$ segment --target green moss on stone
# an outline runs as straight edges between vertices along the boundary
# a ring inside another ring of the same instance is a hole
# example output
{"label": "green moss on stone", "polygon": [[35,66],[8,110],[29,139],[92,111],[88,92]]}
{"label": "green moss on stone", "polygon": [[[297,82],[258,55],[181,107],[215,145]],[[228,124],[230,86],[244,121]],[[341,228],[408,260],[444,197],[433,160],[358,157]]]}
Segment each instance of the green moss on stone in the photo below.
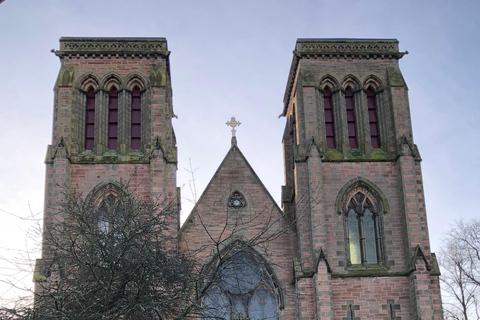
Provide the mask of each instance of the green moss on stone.
{"label": "green moss on stone", "polygon": [[325,157],[325,160],[344,160],[344,157],[342,153],[335,149],[326,149],[324,157]]}
{"label": "green moss on stone", "polygon": [[386,160],[389,158],[387,153],[381,149],[373,149],[371,153],[371,159],[374,160]]}

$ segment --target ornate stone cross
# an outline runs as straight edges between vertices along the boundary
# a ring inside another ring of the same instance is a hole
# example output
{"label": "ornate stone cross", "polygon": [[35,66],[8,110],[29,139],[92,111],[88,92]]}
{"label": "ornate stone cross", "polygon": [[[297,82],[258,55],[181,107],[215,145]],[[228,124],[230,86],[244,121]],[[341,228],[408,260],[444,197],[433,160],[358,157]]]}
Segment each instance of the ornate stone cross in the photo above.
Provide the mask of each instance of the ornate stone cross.
{"label": "ornate stone cross", "polygon": [[236,133],[235,127],[239,126],[242,123],[238,121],[236,121],[235,117],[232,117],[230,121],[226,122],[226,125],[232,127],[231,133],[232,131],[232,137],[235,137],[235,133]]}

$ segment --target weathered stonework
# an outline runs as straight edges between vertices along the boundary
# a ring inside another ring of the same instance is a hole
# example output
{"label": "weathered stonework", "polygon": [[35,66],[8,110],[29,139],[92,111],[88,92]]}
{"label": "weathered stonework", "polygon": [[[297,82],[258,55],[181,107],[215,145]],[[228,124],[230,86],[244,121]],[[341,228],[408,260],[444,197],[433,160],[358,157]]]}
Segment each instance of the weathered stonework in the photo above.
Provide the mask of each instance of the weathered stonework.
{"label": "weathered stonework", "polygon": [[[281,320],[356,319],[443,319],[439,283],[439,268],[434,254],[430,252],[419,152],[413,140],[407,87],[397,62],[405,53],[399,52],[397,39],[299,39],[296,44],[284,99],[283,116],[287,119],[283,140],[285,167],[285,184],[282,188],[282,208],[279,208],[241,152],[236,139],[232,137],[232,146],[183,226],[179,228],[178,210],[171,219],[180,250],[196,250],[199,262],[208,273],[236,252],[242,252],[258,265],[268,292],[274,297],[276,317]],[[117,184],[126,181],[135,188],[129,191],[142,199],[158,199],[179,205],[180,193],[176,186],[177,152],[171,118],[175,116],[173,112],[168,50],[165,38],[61,38],[59,51],[55,51],[62,64],[55,88],[53,138],[46,155],[45,229],[55,222],[51,216],[61,199],[62,187],[71,186],[87,196],[108,183]],[[108,100],[111,87],[118,89],[118,148],[108,149]],[[132,148],[132,98],[135,87],[141,95],[141,148]],[[87,98],[95,101],[94,147],[86,146]],[[334,147],[328,147],[325,104],[332,104]],[[35,281],[47,281],[41,266],[52,253],[46,247],[35,271]],[[354,112],[347,115],[346,91],[353,93]],[[350,147],[351,130],[352,113],[358,147]],[[375,105],[376,126],[372,126],[372,104]],[[360,252],[360,263],[351,260],[356,251]],[[372,140],[375,134],[380,138],[378,147]],[[331,92],[331,100],[325,102],[325,92]],[[369,254],[375,251],[373,263]]]}

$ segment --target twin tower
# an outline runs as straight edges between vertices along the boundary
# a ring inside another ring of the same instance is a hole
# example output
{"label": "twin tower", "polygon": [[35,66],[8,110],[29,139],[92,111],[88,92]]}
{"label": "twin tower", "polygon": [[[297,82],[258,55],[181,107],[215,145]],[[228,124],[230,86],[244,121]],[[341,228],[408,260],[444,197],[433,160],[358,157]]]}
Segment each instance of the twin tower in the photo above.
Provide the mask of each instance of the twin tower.
{"label": "twin tower", "polygon": [[[232,138],[231,148],[185,223],[180,227],[178,209],[171,217],[180,250],[197,250],[202,253],[199,265],[226,264],[235,271],[220,268],[217,283],[210,286],[202,301],[203,307],[213,306],[214,314],[206,314],[207,318],[242,319],[343,319],[443,319],[439,283],[439,270],[435,256],[430,250],[419,152],[413,141],[407,88],[397,62],[405,54],[398,51],[398,41],[390,39],[297,39],[286,88],[282,115],[286,123],[283,139],[285,184],[282,188],[281,207],[276,204]],[[167,43],[164,38],[60,38],[60,50],[54,52],[62,62],[55,89],[53,137],[46,156],[45,230],[56,222],[51,216],[61,199],[64,186],[70,186],[91,199],[129,192],[141,199],[161,199],[180,206],[180,192],[176,183],[177,153],[175,136],[171,120],[173,116],[171,80]],[[52,254],[44,244],[43,259]]]}

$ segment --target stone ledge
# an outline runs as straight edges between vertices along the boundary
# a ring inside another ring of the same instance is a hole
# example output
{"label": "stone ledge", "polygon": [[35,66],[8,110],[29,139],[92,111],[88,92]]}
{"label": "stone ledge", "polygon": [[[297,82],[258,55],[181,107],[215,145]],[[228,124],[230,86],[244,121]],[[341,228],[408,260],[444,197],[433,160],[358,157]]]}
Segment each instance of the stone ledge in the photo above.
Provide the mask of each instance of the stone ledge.
{"label": "stone ledge", "polygon": [[86,56],[98,55],[100,57],[101,55],[108,56],[108,55],[129,56],[135,55],[140,56],[156,55],[165,56],[169,55],[166,38],[88,38],[62,37],[60,40],[60,50],[54,51],[57,56],[79,55]]}

